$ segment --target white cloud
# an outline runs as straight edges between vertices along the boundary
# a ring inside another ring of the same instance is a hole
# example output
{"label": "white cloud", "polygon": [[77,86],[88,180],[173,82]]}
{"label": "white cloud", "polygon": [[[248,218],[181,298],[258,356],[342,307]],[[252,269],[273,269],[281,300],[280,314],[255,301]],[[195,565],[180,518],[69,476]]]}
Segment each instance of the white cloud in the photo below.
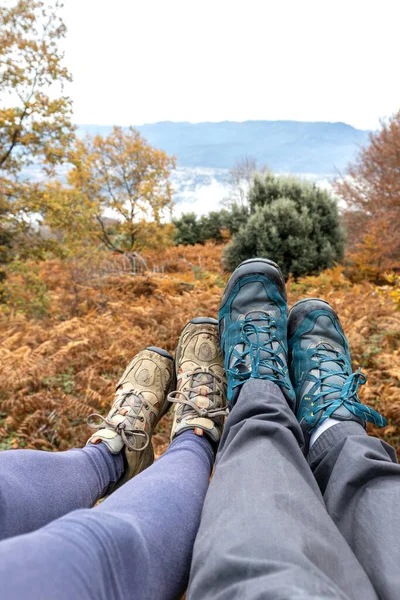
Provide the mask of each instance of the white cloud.
{"label": "white cloud", "polygon": [[228,186],[213,179],[210,183],[197,187],[195,192],[189,193],[187,192],[182,194],[183,199],[178,203],[175,204],[174,211],[174,216],[178,216],[183,213],[194,212],[199,215],[203,215],[208,213],[211,211],[219,210],[222,206],[222,200],[227,197],[229,190]]}

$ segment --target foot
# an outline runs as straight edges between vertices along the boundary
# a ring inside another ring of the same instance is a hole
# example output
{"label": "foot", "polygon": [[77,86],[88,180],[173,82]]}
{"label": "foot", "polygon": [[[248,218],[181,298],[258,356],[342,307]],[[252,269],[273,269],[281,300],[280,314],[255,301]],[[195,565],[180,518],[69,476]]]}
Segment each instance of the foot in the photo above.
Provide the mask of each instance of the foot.
{"label": "foot", "polygon": [[219,330],[228,384],[228,406],[233,406],[237,399],[241,385],[251,378],[264,379],[277,384],[281,389],[291,407],[294,407],[295,399],[294,391],[289,377],[287,365],[287,306],[285,282],[279,267],[271,261],[263,258],[255,258],[244,262],[235,270],[230,279],[224,293],[219,313]]}
{"label": "foot", "polygon": [[[112,454],[116,454],[124,450],[125,473],[123,477],[118,483],[115,489],[152,464],[154,460],[154,455],[151,439],[152,434],[158,422],[169,408],[168,393],[174,387],[175,379],[173,367],[173,358],[167,351],[154,347],[148,347],[136,355],[126,369],[117,385],[116,394],[111,409],[106,418],[96,414],[89,416],[88,423],[91,427],[98,430],[89,438],[87,444],[95,444],[102,443],[106,445]],[[101,420],[100,425],[92,422],[96,418]]]}
{"label": "foot", "polygon": [[169,398],[170,402],[175,403],[173,424],[171,434],[171,439],[188,430],[192,430],[198,436],[206,435],[214,445],[219,442],[227,413],[226,402],[226,382],[221,351],[218,338],[218,323],[215,319],[199,317],[191,320],[182,331],[176,352],[175,361],[177,380],[177,390],[170,393]]}
{"label": "foot", "polygon": [[296,303],[290,311],[288,321],[288,338],[290,358],[290,371],[297,398],[296,415],[304,431],[309,435],[329,417],[342,421],[355,421],[366,427],[366,420],[383,427],[387,422],[378,412],[360,402],[357,394],[359,386],[366,382],[366,376],[359,371],[352,373],[350,351],[337,314],[327,302],[319,299],[306,299]]}

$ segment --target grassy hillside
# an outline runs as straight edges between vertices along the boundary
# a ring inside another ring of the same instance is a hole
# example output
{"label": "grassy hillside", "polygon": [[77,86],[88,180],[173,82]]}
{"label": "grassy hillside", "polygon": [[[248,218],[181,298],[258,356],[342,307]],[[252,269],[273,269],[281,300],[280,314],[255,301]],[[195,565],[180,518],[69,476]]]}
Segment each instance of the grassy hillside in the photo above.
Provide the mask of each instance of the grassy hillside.
{"label": "grassy hillside", "polygon": [[[8,310],[0,313],[0,448],[21,447],[62,450],[84,444],[90,432],[85,423],[88,413],[99,411],[105,413],[108,409],[116,381],[133,355],[146,345],[158,345],[173,353],[182,327],[190,318],[201,315],[216,316],[222,292],[228,277],[220,268],[221,247],[209,244],[203,246],[170,248],[161,255],[155,253],[145,255],[151,271],[133,276],[117,260],[108,258],[77,259],[65,264],[55,260],[41,263],[36,273],[34,268],[10,274],[9,284],[14,292]],[[289,305],[302,297],[319,296],[329,301],[339,313],[352,350],[354,367],[362,366],[370,381],[361,391],[362,399],[381,411],[388,419],[388,427],[376,433],[400,449],[400,321],[399,302],[392,286],[375,287],[368,283],[351,284],[339,268],[289,284]],[[167,415],[160,425],[154,440],[157,455],[167,448],[171,418]]]}

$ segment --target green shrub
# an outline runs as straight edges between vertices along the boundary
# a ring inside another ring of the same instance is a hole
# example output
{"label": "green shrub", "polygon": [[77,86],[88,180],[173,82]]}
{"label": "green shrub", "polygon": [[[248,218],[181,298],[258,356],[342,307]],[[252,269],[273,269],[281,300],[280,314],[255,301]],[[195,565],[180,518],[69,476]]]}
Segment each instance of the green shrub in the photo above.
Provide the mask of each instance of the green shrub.
{"label": "green shrub", "polygon": [[174,239],[176,244],[182,244],[187,245],[199,243],[203,243],[208,240],[213,240],[217,242],[223,242],[222,230],[227,230],[233,235],[237,233],[242,225],[246,223],[249,216],[249,209],[235,204],[228,209],[223,209],[220,211],[213,211],[198,218],[195,213],[183,213],[180,218],[174,220],[175,232]]}
{"label": "green shrub", "polygon": [[243,260],[258,256],[270,258],[279,264],[286,278],[291,274],[296,278],[306,274],[316,274],[332,265],[343,258],[344,244],[344,235],[339,223],[339,216],[336,200],[325,191],[318,188],[315,184],[290,177],[278,177],[268,173],[266,176],[256,175],[249,194],[250,214],[246,224],[242,225],[224,252],[224,261],[227,269],[232,270]]}
{"label": "green shrub", "polygon": [[182,244],[187,245],[191,245],[202,242],[201,230],[199,221],[197,215],[194,213],[183,213],[179,219],[174,219],[173,223],[175,227],[174,240],[176,245]]}

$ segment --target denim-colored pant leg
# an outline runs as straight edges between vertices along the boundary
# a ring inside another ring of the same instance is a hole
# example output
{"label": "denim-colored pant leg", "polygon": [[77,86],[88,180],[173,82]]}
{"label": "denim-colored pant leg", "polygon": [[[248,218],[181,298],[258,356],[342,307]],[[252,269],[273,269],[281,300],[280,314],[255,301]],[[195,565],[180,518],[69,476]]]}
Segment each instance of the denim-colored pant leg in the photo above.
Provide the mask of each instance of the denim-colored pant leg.
{"label": "denim-colored pant leg", "polygon": [[121,454],[113,456],[103,444],[61,452],[47,452],[32,450],[13,450],[0,452],[0,540],[33,531],[76,509],[92,507],[105,493],[109,485],[117,481],[123,473],[123,459]]}
{"label": "denim-colored pant leg", "polygon": [[376,600],[377,596],[368,578],[354,554],[328,514],[319,488],[300,447],[303,442],[302,432],[279,387],[263,380],[251,380],[243,386],[237,403],[228,418],[217,458],[215,472],[206,497],[199,531],[195,543],[188,596],[188,600],[300,600],[329,599]]}
{"label": "denim-colored pant leg", "polygon": [[345,538],[369,577],[378,595],[381,600],[400,600],[400,468],[393,448],[381,440],[367,435],[363,428],[356,423],[348,422],[335,425],[322,434],[312,447],[308,459],[323,495],[329,514]]}
{"label": "denim-colored pant leg", "polygon": [[125,600],[131,598],[138,600],[174,600],[180,598],[187,584],[194,541],[200,521],[201,511],[215,454],[208,441],[189,432],[185,432],[174,441],[165,454],[150,467],[121,487],[95,508],[75,511],[32,533],[4,540],[0,544],[0,565],[1,597],[10,600],[29,598],[33,600]]}

